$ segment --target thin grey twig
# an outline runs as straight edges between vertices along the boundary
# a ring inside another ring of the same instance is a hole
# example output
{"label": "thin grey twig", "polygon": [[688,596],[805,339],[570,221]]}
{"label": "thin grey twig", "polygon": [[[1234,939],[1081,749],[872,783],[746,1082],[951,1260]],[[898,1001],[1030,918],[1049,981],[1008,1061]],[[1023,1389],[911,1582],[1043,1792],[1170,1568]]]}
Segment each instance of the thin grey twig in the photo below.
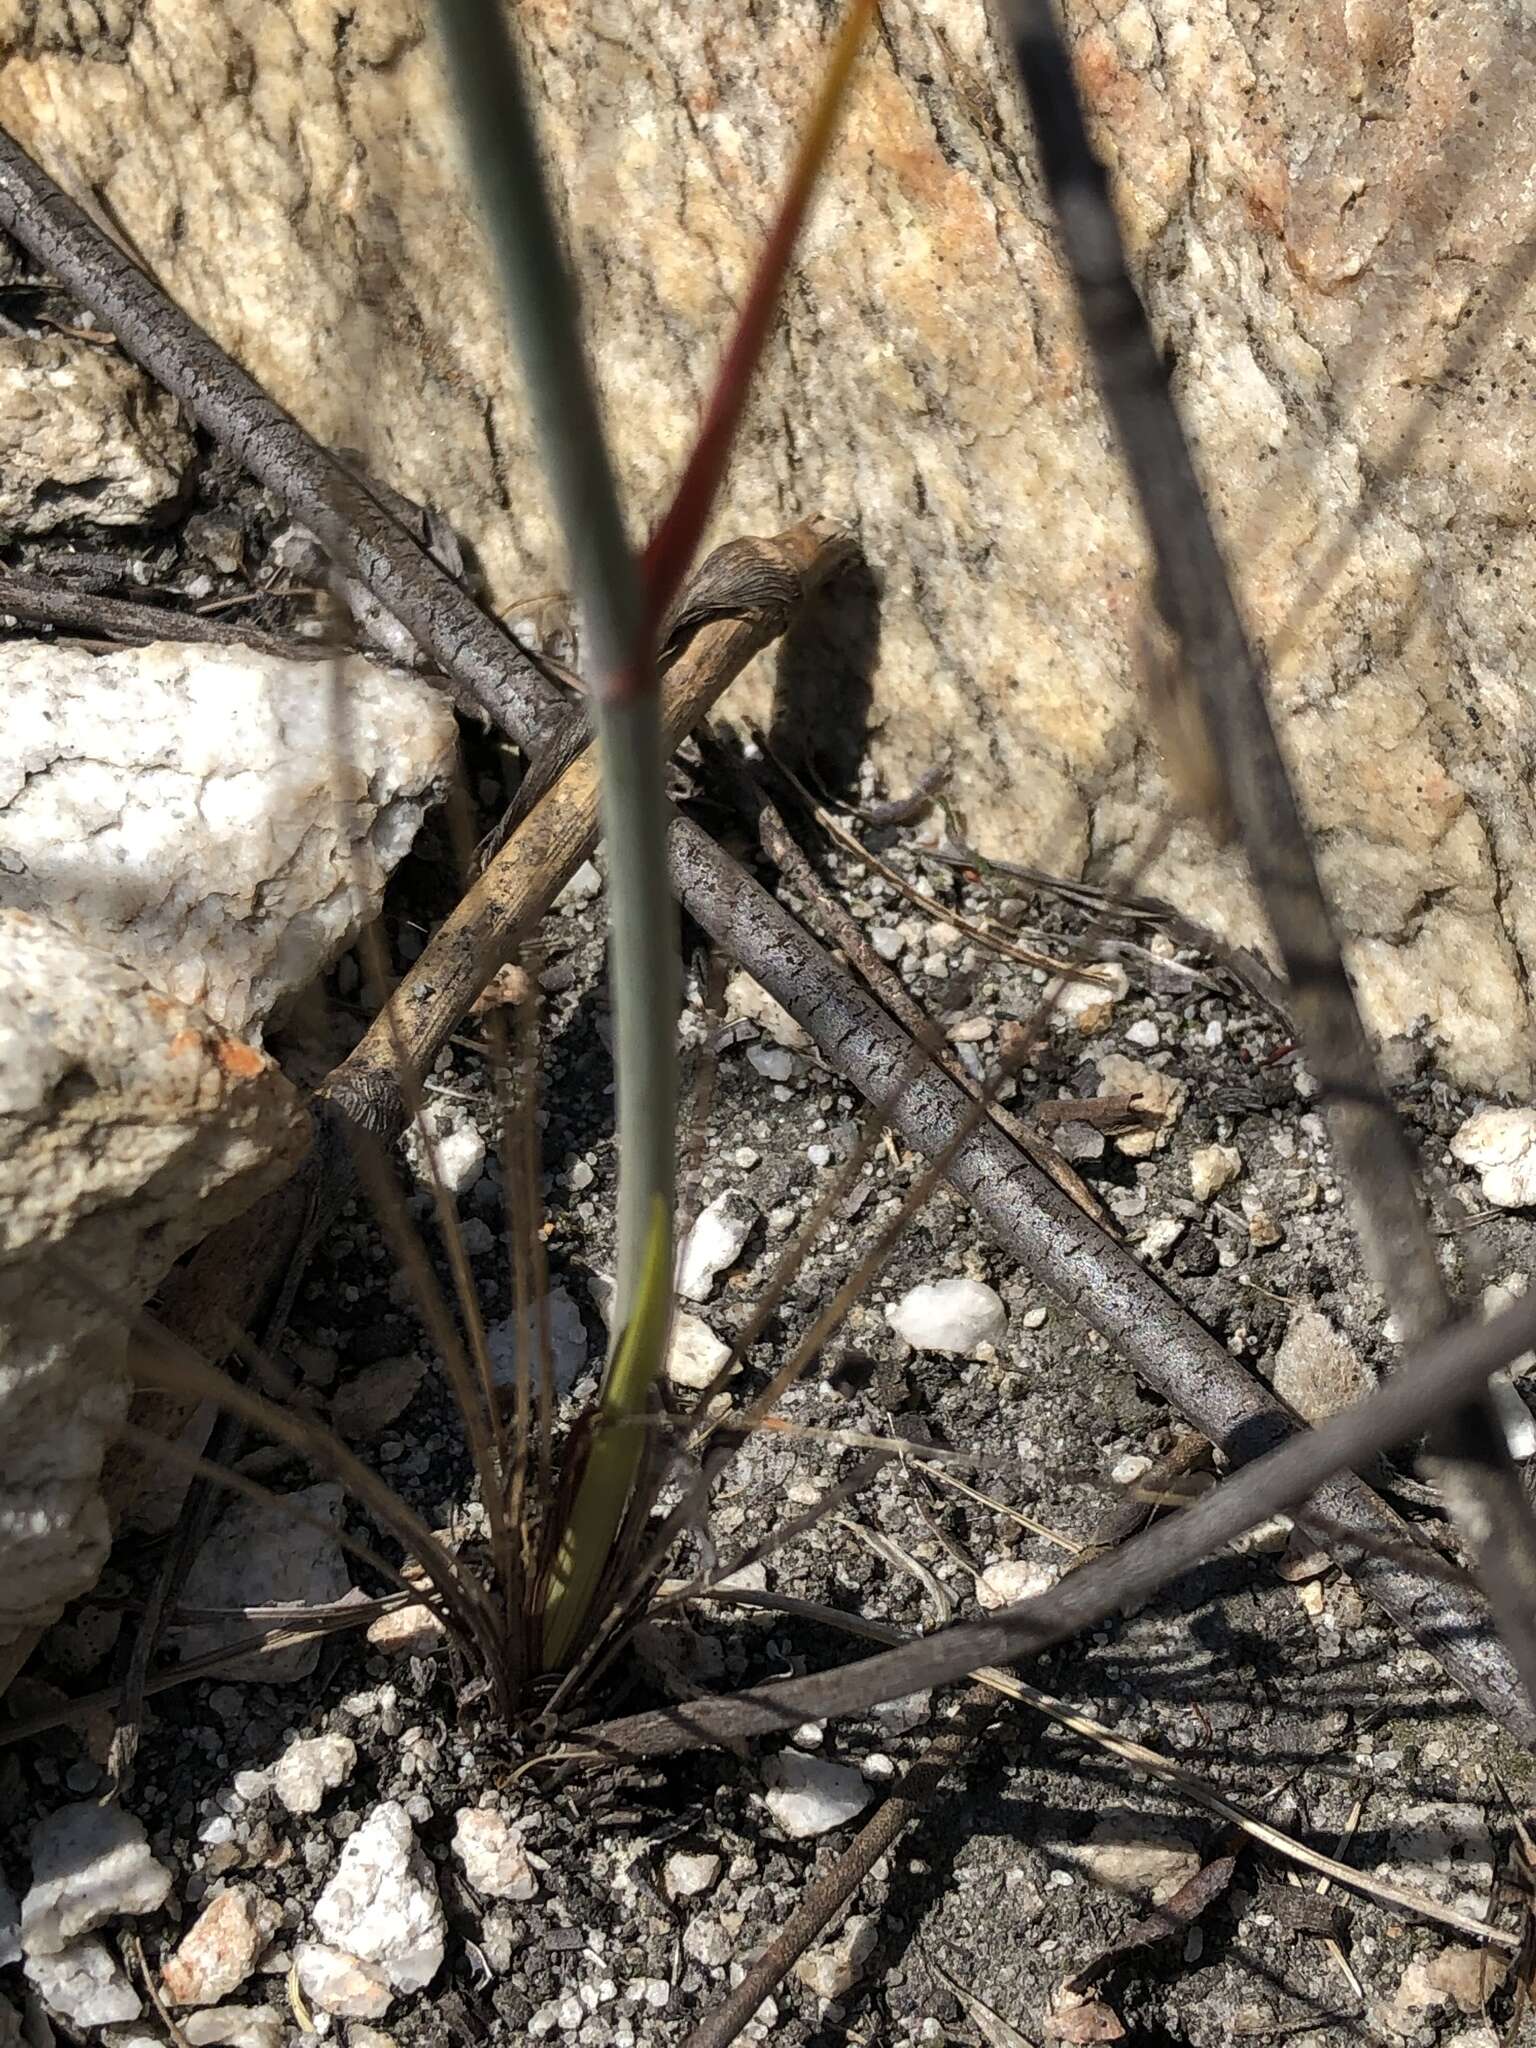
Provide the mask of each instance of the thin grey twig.
{"label": "thin grey twig", "polygon": [[[946,1175],[1013,1261],[1067,1304],[1229,1458],[1241,1463],[1269,1448],[1297,1426],[1289,1412],[1130,1255],[1106,1239],[994,1126],[977,1126],[977,1108],[929,1062],[914,1067],[911,1040],[816,945],[788,913],[695,825],[679,818],[672,827],[669,848],[674,885],[692,917],[792,1013],[836,1072],[875,1104],[908,1144],[931,1158],[958,1144]],[[1440,1585],[1401,1559],[1412,1554],[1413,1532],[1362,1480],[1346,1474],[1330,1482],[1315,1503],[1330,1522],[1359,1532],[1383,1554],[1344,1559],[1346,1570],[1520,1742],[1536,1740],[1536,1716],[1482,1604],[1462,1588]]]}
{"label": "thin grey twig", "polygon": [[565,721],[566,701],[525,650],[492,620],[347,468],[300,427],[63,192],[4,129],[0,127],[0,225],[112,329],[122,347],[185,405],[195,420],[242,461],[315,535],[337,563],[357,575],[443,669],[471,688],[484,713],[534,755]]}
{"label": "thin grey twig", "polygon": [[318,660],[334,657],[336,650],[324,641],[276,633],[253,626],[233,624],[163,606],[99,595],[55,581],[18,572],[0,572],[0,611],[52,625],[74,634],[133,643],[165,640],[247,647],[287,659]]}

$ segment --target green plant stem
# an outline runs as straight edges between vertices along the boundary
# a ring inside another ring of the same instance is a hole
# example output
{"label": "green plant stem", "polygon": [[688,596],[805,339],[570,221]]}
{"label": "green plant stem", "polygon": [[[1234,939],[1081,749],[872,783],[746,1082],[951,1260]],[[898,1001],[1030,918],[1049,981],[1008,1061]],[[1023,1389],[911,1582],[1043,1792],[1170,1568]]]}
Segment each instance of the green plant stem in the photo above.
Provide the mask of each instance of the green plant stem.
{"label": "green plant stem", "polygon": [[625,1424],[642,1414],[665,1353],[671,1290],[672,1207],[675,1193],[677,973],[676,916],[667,875],[664,759],[656,672],[638,566],[630,548],[580,325],[578,300],[544,180],[536,128],[514,39],[492,0],[436,0],[449,74],[526,383],[544,470],[554,498],[580,608],[601,768],[601,802],[609,871],[608,911],[617,1085],[619,1240],[613,1339],[594,1438],[550,1576],[545,1657],[556,1662],[575,1644],[624,1515],[640,1437]]}

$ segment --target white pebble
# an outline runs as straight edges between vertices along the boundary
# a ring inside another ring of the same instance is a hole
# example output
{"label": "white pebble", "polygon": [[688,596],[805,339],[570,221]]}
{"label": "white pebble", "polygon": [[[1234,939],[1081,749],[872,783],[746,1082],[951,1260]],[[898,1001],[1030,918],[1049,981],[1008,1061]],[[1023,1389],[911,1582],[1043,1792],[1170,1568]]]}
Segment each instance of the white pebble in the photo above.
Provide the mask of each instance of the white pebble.
{"label": "white pebble", "polygon": [[456,1814],[453,1848],[470,1886],[487,1897],[523,1901],[534,1899],[538,1890],[537,1879],[524,1848],[520,1831],[498,1812],[479,1808],[462,1808]]}
{"label": "white pebble", "polygon": [[1450,1148],[1455,1160],[1479,1172],[1483,1197],[1495,1207],[1511,1209],[1536,1206],[1536,1107],[1482,1110],[1466,1120],[1452,1137]]}
{"label": "white pebble", "polygon": [[861,1813],[871,1800],[871,1791],[857,1771],[824,1758],[787,1752],[769,1759],[764,1768],[769,1787],[764,1799],[774,1820],[783,1833],[795,1839],[809,1839],[843,1825]]}
{"label": "white pebble", "polygon": [[418,1847],[406,1808],[394,1800],[377,1805],[360,1828],[345,1842],[339,1863],[314,1909],[314,1925],[324,1940],[377,1968],[394,1991],[416,1991],[431,1982],[443,1960],[447,1928],[431,1865]]}
{"label": "white pebble", "polygon": [[1056,1581],[1056,1574],[1046,1567],[1028,1559],[1009,1559],[990,1565],[975,1580],[977,1602],[985,1609],[995,1611],[1038,1596],[1048,1591]]}
{"label": "white pebble", "polygon": [[710,1890],[719,1878],[723,1859],[715,1852],[676,1850],[667,1858],[663,1873],[664,1887],[669,1898],[675,1900],[697,1896]]}
{"label": "white pebble", "polygon": [[1134,1021],[1126,1028],[1125,1036],[1128,1041],[1144,1049],[1154,1049],[1161,1043],[1161,1035],[1157,1023],[1149,1018],[1142,1018]]}
{"label": "white pebble", "polygon": [[350,1776],[356,1764],[357,1749],[351,1739],[341,1734],[329,1734],[294,1741],[273,1769],[272,1782],[277,1798],[290,1814],[303,1815],[318,1812],[326,1792],[340,1787]]}
{"label": "white pebble", "polygon": [[1191,1155],[1189,1165],[1191,1189],[1196,1200],[1205,1203],[1232,1183],[1242,1171],[1242,1159],[1235,1147],[1218,1143],[1195,1149]]}
{"label": "white pebble", "polygon": [[687,1300],[707,1301],[717,1277],[734,1265],[746,1243],[759,1213],[753,1204],[734,1190],[726,1190],[709,1203],[698,1215],[682,1243],[677,1258],[676,1291]]}
{"label": "white pebble", "polygon": [[39,1820],[31,1836],[33,1882],[21,1905],[22,1944],[32,1956],[57,1954],[76,1938],[121,1915],[152,1912],[164,1902],[172,1887],[171,1873],[152,1856],[142,1823],[118,1806],[87,1801],[62,1808]]}
{"label": "white pebble", "polygon": [[478,1181],[485,1164],[487,1150],[485,1140],[459,1104],[438,1100],[423,1111],[419,1127],[412,1134],[410,1151],[417,1164],[417,1176],[422,1185],[430,1188],[433,1176],[426,1159],[429,1150],[438,1177],[446,1193],[457,1195],[465,1193]]}
{"label": "white pebble", "polygon": [[585,905],[602,892],[603,880],[599,870],[590,859],[580,865],[555,897],[553,906],[557,911],[568,910]]}
{"label": "white pebble", "polygon": [[915,1286],[887,1311],[887,1319],[899,1336],[916,1349],[950,1355],[974,1357],[982,1344],[1000,1344],[1006,1336],[1007,1316],[1001,1297],[987,1284],[968,1278],[957,1277]]}
{"label": "white pebble", "polygon": [[1109,1475],[1113,1483],[1123,1486],[1132,1485],[1152,1469],[1153,1459],[1139,1453],[1129,1453],[1121,1456],[1111,1468]]}

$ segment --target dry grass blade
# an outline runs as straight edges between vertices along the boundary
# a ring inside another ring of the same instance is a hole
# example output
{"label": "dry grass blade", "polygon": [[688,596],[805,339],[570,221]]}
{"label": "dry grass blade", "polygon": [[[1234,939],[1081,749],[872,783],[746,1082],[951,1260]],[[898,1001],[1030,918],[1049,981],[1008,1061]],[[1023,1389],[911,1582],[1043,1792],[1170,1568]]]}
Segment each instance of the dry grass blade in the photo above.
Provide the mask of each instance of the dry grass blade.
{"label": "dry grass blade", "polygon": [[1142,1604],[1187,1569],[1270,1516],[1295,1507],[1335,1472],[1365,1463],[1416,1434],[1452,1398],[1463,1398],[1536,1339],[1535,1300],[1519,1304],[1487,1324],[1456,1327],[1418,1347],[1395,1378],[1362,1403],[1317,1429],[1292,1438],[1203,1497],[1183,1513],[1129,1541],[1120,1551],[1086,1564],[1039,1597],[1002,1611],[987,1621],[957,1624],[924,1641],[888,1651],[835,1672],[763,1686],[731,1697],[586,1728],[583,1739],[630,1758],[737,1741],[796,1725],[807,1717],[829,1719],[961,1677],[976,1668],[1037,1654],[1127,1606]]}
{"label": "dry grass blade", "polygon": [[[1320,1851],[1248,1811],[1195,1772],[1116,1732],[1002,1668],[983,1666],[965,1675],[999,1696],[1031,1708],[1060,1727],[1159,1782],[1289,1861],[1384,1906],[1403,1911],[1498,1949],[1512,1951],[1520,1945],[1517,1935],[1413,1889],[1377,1878]],[[892,1625],[792,1596],[721,1589],[702,1596],[732,1605],[785,1613],[893,1647],[914,1639]]]}
{"label": "dry grass blade", "polygon": [[[479,1583],[464,1573],[426,1524],[332,1432],[297,1411],[280,1407],[199,1358],[146,1315],[108,1301],[131,1332],[128,1369],[141,1383],[175,1388],[218,1403],[277,1441],[286,1444],[329,1470],[421,1566],[465,1642],[476,1646],[482,1661],[494,1672],[500,1665],[500,1632]],[[74,1276],[97,1299],[101,1295],[91,1276],[76,1268]],[[245,1348],[239,1333],[231,1333],[233,1349]]]}
{"label": "dry grass blade", "polygon": [[[423,1590],[414,1587],[410,1593],[295,1610],[291,1620],[273,1619],[258,1632],[178,1664],[145,1674],[143,1697],[148,1698],[198,1680],[215,1677],[252,1656],[271,1655],[334,1635],[366,1627],[383,1615],[423,1602]],[[0,1749],[57,1728],[83,1723],[99,1713],[120,1711],[123,1703],[123,1688],[108,1687],[64,1703],[51,1705],[28,1715],[0,1721]],[[255,1608],[236,1610],[177,1608],[172,1614],[177,1623],[217,1620],[237,1612],[251,1619],[286,1614],[289,1610]]]}
{"label": "dry grass blade", "polygon": [[[1174,649],[1165,674],[1179,710],[1180,744],[1198,757],[1193,779],[1211,785],[1235,828],[1286,968],[1291,1004],[1309,1061],[1324,1092],[1329,1123],[1369,1266],[1408,1335],[1420,1336],[1446,1323],[1450,1309],[1406,1140],[1382,1089],[1345,968],[1306,826],[1273,729],[1262,664],[1246,633],[1169,385],[1166,367],[1131,279],[1104,169],[1090,143],[1071,65],[1050,0],[1001,0],[1001,15],[1035,128],[1041,162],[1100,387],[1139,501],[1156,564],[1155,602]],[[1536,1705],[1536,1522],[1487,1391],[1433,1422],[1449,1505],[1474,1555],[1496,1619],[1532,1703]]]}

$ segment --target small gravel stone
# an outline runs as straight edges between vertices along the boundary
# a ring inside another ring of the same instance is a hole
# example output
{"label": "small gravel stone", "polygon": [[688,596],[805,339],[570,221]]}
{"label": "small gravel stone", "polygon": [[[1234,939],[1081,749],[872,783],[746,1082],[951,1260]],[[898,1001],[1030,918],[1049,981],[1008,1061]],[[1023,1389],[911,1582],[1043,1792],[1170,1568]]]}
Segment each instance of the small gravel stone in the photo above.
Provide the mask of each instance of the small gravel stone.
{"label": "small gravel stone", "polygon": [[566,911],[583,906],[597,897],[602,892],[603,878],[595,864],[589,858],[578,867],[555,897],[553,907],[557,910]]}
{"label": "small gravel stone", "polygon": [[340,1734],[327,1734],[293,1742],[273,1769],[273,1788],[278,1799],[290,1814],[300,1815],[318,1812],[326,1792],[337,1789],[347,1781],[356,1765],[357,1751],[352,1739]]}
{"label": "small gravel stone", "polygon": [[379,1616],[370,1625],[366,1633],[367,1642],[387,1656],[423,1656],[431,1654],[443,1644],[447,1637],[446,1626],[436,1613],[424,1603],[412,1602]]}
{"label": "small gravel stone", "polygon": [[206,1907],[163,1968],[162,1987],[170,2004],[204,2006],[216,2003],[234,1991],[250,1976],[281,1923],[281,1910],[249,1886],[238,1885],[222,1893]]}
{"label": "small gravel stone", "polygon": [[[674,1385],[697,1391],[709,1385],[731,1355],[731,1347],[722,1341],[702,1318],[683,1311],[674,1311],[666,1369],[669,1378]],[[591,1295],[606,1324],[610,1321],[613,1295],[613,1282],[605,1276],[594,1276],[590,1284]]]}
{"label": "small gravel stone", "polygon": [[25,1975],[52,2014],[76,2027],[93,2027],[140,2018],[142,2003],[120,1965],[101,1940],[88,1935],[48,1954],[27,1954]]}
{"label": "small gravel stone", "polygon": [[892,927],[873,927],[869,934],[870,942],[878,957],[888,963],[895,963],[900,957],[905,948],[905,942],[901,933]]}
{"label": "small gravel stone", "polygon": [[1144,1454],[1129,1453],[1120,1457],[1111,1468],[1109,1476],[1116,1485],[1131,1486],[1151,1470],[1153,1461]]}
{"label": "small gravel stone", "polygon": [[[340,1600],[351,1587],[341,1546],[314,1523],[340,1524],[343,1496],[341,1487],[324,1481],[305,1487],[274,1502],[237,1499],[226,1509],[190,1571],[184,1596],[187,1606],[231,1610],[227,1619],[178,1628],[174,1637],[184,1659],[221,1650],[250,1635],[250,1625],[234,1610],[253,1605],[325,1605]],[[271,1653],[232,1657],[223,1667],[226,1676],[267,1684],[296,1682],[313,1674],[319,1662],[320,1644],[314,1641]],[[233,1686],[215,1687],[208,1698],[212,1710],[235,1725],[243,1724],[248,1711],[245,1693]],[[314,1519],[298,1520],[293,1507]]]}
{"label": "small gravel stone", "polygon": [[877,1946],[878,1931],[875,1919],[862,1915],[850,1915],[834,1941],[801,1957],[795,1966],[795,1975],[816,1995],[828,2001],[843,1998],[860,1979]]}
{"label": "small gravel stone", "polygon": [[1272,1376],[1274,1391],[1306,1421],[1315,1425],[1355,1405],[1375,1387],[1375,1377],[1336,1328],[1320,1313],[1309,1308],[1293,1313],[1277,1353]]}
{"label": "small gravel stone", "polygon": [[1044,992],[1052,1007],[1052,1017],[1072,1026],[1083,1035],[1094,1035],[1108,1028],[1115,1007],[1129,991],[1129,978],[1124,968],[1117,963],[1095,963],[1093,980],[1072,977],[1049,983]]}
{"label": "small gravel stone", "polygon": [[663,1874],[663,1881],[667,1896],[675,1901],[700,1895],[713,1887],[722,1869],[722,1858],[713,1851],[676,1850],[667,1858]]}
{"label": "small gravel stone", "polygon": [[[408,1813],[398,1801],[380,1802],[344,1846],[338,1866],[314,1908],[314,1926],[324,1941],[377,1968],[394,1991],[415,1991],[431,1982],[443,1960],[446,1923],[430,1864],[417,1845]],[[350,2016],[366,2018],[378,2015],[358,2011]]]}
{"label": "small gravel stone", "polygon": [[534,1899],[539,1889],[518,1829],[498,1813],[487,1809],[465,1808],[456,1813],[453,1848],[471,1888],[491,1898],[524,1901]]}
{"label": "small gravel stone", "polygon": [[857,1771],[822,1757],[785,1752],[768,1760],[763,1769],[770,1788],[765,1795],[765,1803],[780,1831],[794,1839],[809,1839],[843,1825],[863,1811],[873,1794]]}
{"label": "small gravel stone", "polygon": [[1228,1145],[1212,1144],[1195,1150],[1190,1156],[1189,1169],[1192,1194],[1197,1201],[1205,1203],[1232,1183],[1242,1171],[1242,1159],[1236,1148]]}
{"label": "small gravel stone", "polygon": [[898,1335],[918,1350],[973,1358],[982,1344],[999,1345],[1006,1336],[1007,1316],[1004,1304],[994,1289],[973,1279],[958,1277],[915,1286],[887,1311],[887,1319]]}
{"label": "small gravel stone", "polygon": [[77,1937],[118,1916],[151,1912],[164,1903],[172,1887],[171,1874],[151,1855],[144,1827],[121,1807],[85,1802],[61,1808],[38,1822],[31,1836],[33,1883],[21,1905],[21,1941],[30,1956],[58,1954]]}
{"label": "small gravel stone", "polygon": [[1163,1262],[1168,1258],[1187,1228],[1186,1219],[1175,1217],[1163,1217],[1155,1220],[1146,1227],[1141,1240],[1141,1249],[1145,1258],[1155,1262]]}
{"label": "small gravel stone", "polygon": [[397,2048],[393,2037],[387,2033],[361,2022],[355,2022],[347,2028],[347,2048]]}
{"label": "small gravel stone", "polygon": [[273,2006],[263,2004],[252,2006],[228,2006],[188,2014],[179,2021],[182,2032],[194,2048],[283,2048],[285,2029],[283,2018]]}
{"label": "small gravel stone", "polygon": [[1172,1126],[1182,1110],[1188,1093],[1187,1084],[1142,1062],[1117,1054],[1096,1056],[1100,1079],[1096,1091],[1099,1097],[1129,1096],[1136,1107],[1158,1117],[1158,1125],[1132,1131],[1114,1139],[1119,1152],[1131,1159],[1147,1158],[1166,1143]]}
{"label": "small gravel stone", "polygon": [[420,1128],[413,1131],[408,1149],[415,1164],[418,1181],[429,1189],[433,1183],[427,1155],[430,1147],[438,1178],[447,1194],[464,1195],[479,1178],[485,1164],[487,1149],[485,1139],[460,1104],[440,1099],[423,1109]]}
{"label": "small gravel stone", "polygon": [[746,1060],[762,1078],[780,1085],[786,1085],[793,1079],[795,1072],[795,1057],[790,1051],[753,1044],[746,1049]]}
{"label": "small gravel stone", "polygon": [[382,2018],[388,2011],[393,1995],[381,1972],[354,1955],[322,1943],[301,1942],[295,1947],[294,1964],[301,1993],[310,2004],[334,2016],[365,2020]]}
{"label": "small gravel stone", "polygon": [[736,1955],[736,1941],[720,1920],[712,1916],[704,1916],[691,1922],[684,1931],[682,1943],[684,1953],[692,1960],[707,1968],[715,1970],[724,1969]]}
{"label": "small gravel stone", "polygon": [[1513,1209],[1536,1206],[1536,1106],[1505,1109],[1488,1108],[1467,1119],[1451,1138],[1450,1148],[1454,1159],[1479,1173],[1483,1197],[1494,1207]]}
{"label": "small gravel stone", "polygon": [[870,1711],[890,1735],[906,1733],[926,1723],[932,1715],[932,1690],[923,1690],[880,1703]]}
{"label": "small gravel stone", "polygon": [[331,1418],[338,1433],[350,1442],[364,1441],[375,1436],[404,1413],[415,1397],[426,1371],[426,1361],[418,1356],[408,1355],[385,1359],[365,1368],[340,1386],[332,1399]]}
{"label": "small gravel stone", "polygon": [[1184,1833],[1153,1815],[1118,1807],[1105,1814],[1093,1828],[1086,1843],[1067,1851],[1065,1860],[1091,1880],[1114,1892],[1150,1895],[1154,1904],[1163,1902],[1199,1871],[1201,1859],[1197,1848]]}
{"label": "small gravel stone", "polygon": [[1127,1041],[1143,1049],[1154,1049],[1161,1043],[1161,1034],[1157,1023],[1148,1017],[1133,1021],[1127,1028],[1125,1034]]}
{"label": "small gravel stone", "polygon": [[686,1299],[701,1302],[708,1299],[717,1277],[737,1262],[757,1219],[758,1211],[749,1200],[734,1190],[723,1191],[699,1213],[680,1247],[677,1260],[676,1291]]}
{"label": "small gravel stone", "polygon": [[[566,1289],[555,1286],[546,1297],[551,1370],[556,1396],[565,1396],[586,1368],[591,1358],[591,1345],[578,1305]],[[539,1322],[531,1308],[526,1326],[521,1328],[515,1314],[491,1324],[486,1334],[496,1385],[512,1390],[517,1384],[520,1354],[527,1364],[536,1396],[541,1380],[539,1361]]]}
{"label": "small gravel stone", "polygon": [[1056,1575],[1047,1567],[1027,1559],[1010,1559],[989,1565],[975,1580],[977,1602],[985,1609],[992,1611],[1035,1597],[1049,1590],[1056,1581]]}
{"label": "small gravel stone", "polygon": [[727,1021],[745,1018],[757,1024],[779,1047],[794,1051],[807,1051],[811,1042],[806,1033],[785,1008],[744,970],[738,970],[729,977],[724,993],[724,1008]]}

